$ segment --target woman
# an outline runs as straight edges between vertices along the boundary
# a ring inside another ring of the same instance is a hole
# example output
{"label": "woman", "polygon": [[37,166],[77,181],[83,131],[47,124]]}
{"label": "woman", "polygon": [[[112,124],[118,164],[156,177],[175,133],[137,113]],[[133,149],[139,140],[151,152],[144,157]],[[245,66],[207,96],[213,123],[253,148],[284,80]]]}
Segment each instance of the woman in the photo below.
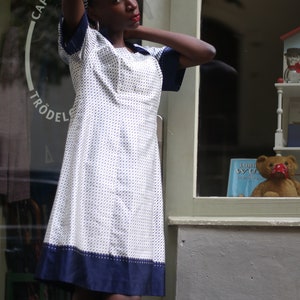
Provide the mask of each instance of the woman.
{"label": "woman", "polygon": [[[74,287],[73,299],[139,300],[142,295],[162,296],[164,292],[164,253],[163,214],[159,155],[156,134],[156,118],[162,89],[175,91],[179,89],[183,78],[185,68],[194,66],[210,61],[215,55],[214,47],[193,37],[145,27],[140,25],[140,13],[136,0],[90,0],[86,10],[81,0],[62,0],[63,17],[59,30],[59,45],[60,55],[68,63],[76,94],[72,117],[70,123],[62,169],[56,196],[46,234],[41,258],[37,273],[38,278],[48,281],[65,283]],[[124,39],[131,38],[155,42],[168,46],[163,48],[143,47],[127,43]]]}

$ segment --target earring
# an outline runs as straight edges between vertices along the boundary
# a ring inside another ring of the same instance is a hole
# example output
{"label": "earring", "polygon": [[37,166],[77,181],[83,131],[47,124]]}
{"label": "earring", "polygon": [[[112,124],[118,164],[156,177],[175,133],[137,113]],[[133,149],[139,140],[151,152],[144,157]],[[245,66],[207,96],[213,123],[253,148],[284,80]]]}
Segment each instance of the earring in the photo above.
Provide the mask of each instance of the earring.
{"label": "earring", "polygon": [[99,31],[100,29],[100,25],[99,21],[96,21],[96,30]]}

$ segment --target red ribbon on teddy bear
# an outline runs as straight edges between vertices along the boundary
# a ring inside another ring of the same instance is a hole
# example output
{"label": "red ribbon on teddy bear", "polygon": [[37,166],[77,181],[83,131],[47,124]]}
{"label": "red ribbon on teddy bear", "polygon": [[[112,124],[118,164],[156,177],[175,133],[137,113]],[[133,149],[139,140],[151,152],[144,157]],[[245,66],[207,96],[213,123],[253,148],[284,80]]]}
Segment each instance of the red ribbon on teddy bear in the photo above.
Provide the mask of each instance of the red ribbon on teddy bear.
{"label": "red ribbon on teddy bear", "polygon": [[282,163],[274,165],[271,176],[275,178],[276,177],[281,177],[282,175],[286,178],[288,178],[289,173],[288,170],[287,166]]}

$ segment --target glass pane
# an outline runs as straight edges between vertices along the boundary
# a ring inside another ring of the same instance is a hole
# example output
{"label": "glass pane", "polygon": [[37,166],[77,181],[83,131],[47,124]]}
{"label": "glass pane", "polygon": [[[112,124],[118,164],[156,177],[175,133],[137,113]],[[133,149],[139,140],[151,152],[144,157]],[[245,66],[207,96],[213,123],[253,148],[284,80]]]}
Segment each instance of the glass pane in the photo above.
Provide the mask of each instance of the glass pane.
{"label": "glass pane", "polygon": [[[0,293],[0,299],[49,299],[57,300],[70,298],[70,294],[56,287],[40,284],[34,280],[34,273],[45,231],[55,194],[60,171],[71,110],[75,96],[68,67],[58,56],[57,35],[58,22],[61,15],[61,0],[48,1],[42,0],[4,0],[1,5],[0,16],[0,149]],[[139,0],[142,10],[143,1]]]}
{"label": "glass pane", "polygon": [[216,46],[217,54],[214,61],[201,67],[201,81],[199,111],[198,168],[197,191],[199,196],[226,196],[230,158],[256,158],[260,155],[274,155],[274,135],[276,128],[277,95],[274,85],[278,78],[283,76],[283,43],[280,39],[281,36],[299,26],[299,19],[297,13],[300,7],[300,2],[296,0],[278,1],[254,1],[202,0],[202,19],[201,30],[202,38]]}
{"label": "glass pane", "polygon": [[40,295],[39,299],[60,299],[58,295],[61,291],[38,284],[33,279],[36,263],[39,256],[39,251],[55,193],[63,155],[65,141],[74,94],[67,66],[61,60],[57,54],[57,27],[60,14],[60,1],[23,1],[8,1],[1,7],[0,74],[0,186],[1,213],[1,230],[0,259],[1,263],[0,280],[0,298],[4,300],[4,292],[9,299],[36,299]]}

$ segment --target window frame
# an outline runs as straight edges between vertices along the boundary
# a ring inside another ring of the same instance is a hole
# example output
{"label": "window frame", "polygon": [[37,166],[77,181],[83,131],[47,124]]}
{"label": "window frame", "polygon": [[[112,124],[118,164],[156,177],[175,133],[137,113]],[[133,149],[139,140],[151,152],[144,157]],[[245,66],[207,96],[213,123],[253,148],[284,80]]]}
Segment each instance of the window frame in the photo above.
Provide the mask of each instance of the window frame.
{"label": "window frame", "polygon": [[[220,217],[251,218],[265,217],[272,218],[276,222],[276,218],[300,218],[300,198],[263,198],[245,197],[241,198],[225,197],[205,197],[197,196],[196,190],[197,168],[198,130],[198,106],[200,82],[199,67],[187,69],[183,84],[180,91],[176,93],[169,92],[163,94],[161,102],[160,113],[164,120],[164,156],[163,164],[165,203],[165,211],[166,219],[179,216],[188,217]],[[184,3],[180,0],[170,1],[151,1],[151,10],[161,12],[157,14],[152,14],[148,6],[144,5],[144,25],[156,27],[185,33],[200,37],[201,11],[202,0],[189,1]],[[183,15],[189,15],[189,18],[182,18]]]}

